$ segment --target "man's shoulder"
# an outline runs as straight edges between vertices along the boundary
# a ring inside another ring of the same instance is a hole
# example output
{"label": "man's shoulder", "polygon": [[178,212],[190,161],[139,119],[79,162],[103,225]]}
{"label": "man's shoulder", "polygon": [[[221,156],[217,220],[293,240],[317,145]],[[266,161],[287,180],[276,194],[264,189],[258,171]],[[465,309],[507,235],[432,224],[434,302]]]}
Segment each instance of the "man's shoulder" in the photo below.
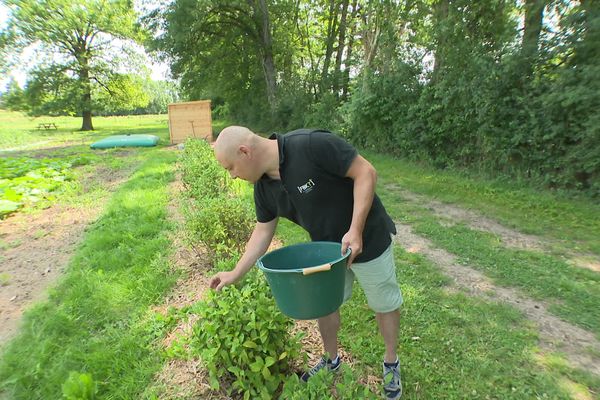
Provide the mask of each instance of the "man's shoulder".
{"label": "man's shoulder", "polygon": [[290,138],[288,137],[308,136],[312,134],[324,134],[322,133],[329,134],[333,134],[329,131],[324,129],[316,128],[302,128],[294,130],[288,132],[282,135],[284,136]]}

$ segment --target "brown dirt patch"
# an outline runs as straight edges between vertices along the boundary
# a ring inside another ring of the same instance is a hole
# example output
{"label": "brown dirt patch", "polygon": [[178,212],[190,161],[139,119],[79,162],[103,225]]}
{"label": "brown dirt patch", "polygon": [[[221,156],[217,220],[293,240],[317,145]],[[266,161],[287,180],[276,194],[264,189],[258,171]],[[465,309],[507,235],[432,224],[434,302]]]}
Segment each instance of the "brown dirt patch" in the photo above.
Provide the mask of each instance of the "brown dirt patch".
{"label": "brown dirt patch", "polygon": [[410,252],[421,254],[434,263],[448,276],[452,279],[455,286],[465,291],[471,295],[478,296],[490,301],[506,303],[522,311],[539,329],[540,345],[543,349],[563,353],[568,362],[572,365],[600,376],[600,343],[592,333],[561,320],[548,312],[548,305],[544,302],[533,300],[529,298],[516,289],[497,286],[482,273],[472,268],[457,263],[454,255],[444,250],[435,248],[430,241],[413,233],[410,226],[396,223],[397,232],[396,241]]}
{"label": "brown dirt patch", "polygon": [[[403,198],[413,203],[417,203],[430,210],[441,219],[440,223],[453,224],[457,222],[462,223],[473,229],[491,233],[499,237],[503,244],[508,247],[527,250],[532,250],[544,252],[552,251],[556,244],[551,239],[545,239],[532,235],[525,234],[506,227],[493,220],[483,216],[471,210],[467,210],[453,205],[434,200],[402,189],[396,185],[388,185],[387,188],[399,193]],[[589,269],[596,272],[600,272],[600,260],[597,256],[589,254],[580,254],[570,253],[567,262],[572,265],[577,267]]]}
{"label": "brown dirt patch", "polygon": [[[47,297],[46,289],[55,284],[65,269],[73,253],[81,241],[86,227],[99,216],[106,201],[111,197],[106,195],[104,200],[92,206],[85,207],[69,206],[57,204],[49,208],[31,213],[17,213],[0,222],[0,286],[0,347],[17,333],[21,317],[24,311],[35,303],[43,300]],[[126,180],[134,165],[130,168],[116,172],[99,167],[96,172],[83,178],[83,187],[99,186],[111,193]]]}

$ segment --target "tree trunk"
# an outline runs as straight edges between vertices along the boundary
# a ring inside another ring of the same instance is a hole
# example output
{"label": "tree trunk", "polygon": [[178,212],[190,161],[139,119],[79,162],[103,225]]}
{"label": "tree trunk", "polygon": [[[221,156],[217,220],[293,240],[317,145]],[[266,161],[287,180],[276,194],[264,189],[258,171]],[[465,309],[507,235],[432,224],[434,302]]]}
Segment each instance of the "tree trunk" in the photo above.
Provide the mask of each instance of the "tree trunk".
{"label": "tree trunk", "polygon": [[574,61],[575,65],[579,64],[592,63],[600,57],[600,0],[581,0],[581,7],[584,14],[583,21],[583,28],[584,30],[582,40],[575,52]]}
{"label": "tree trunk", "polygon": [[436,36],[437,40],[434,58],[434,64],[432,76],[432,84],[438,81],[441,71],[444,65],[444,56],[446,44],[446,33],[444,32],[449,12],[449,0],[439,0],[434,7],[434,14],[437,33]]}
{"label": "tree trunk", "polygon": [[367,9],[360,10],[364,26],[362,34],[363,38],[364,58],[363,62],[364,64],[361,72],[363,77],[362,80],[362,89],[365,93],[368,89],[368,78],[372,73],[372,68],[379,45],[379,41],[381,36],[381,27],[376,8],[370,7]]}
{"label": "tree trunk", "polygon": [[545,6],[546,0],[525,0],[524,32],[522,41],[521,54],[523,77],[528,78],[533,74],[533,67],[538,54],[538,46],[543,20],[543,13]]}
{"label": "tree trunk", "polygon": [[88,64],[88,60],[85,55],[80,58],[81,69],[79,77],[82,89],[82,124],[81,131],[89,131],[94,130],[92,123],[91,100],[91,86],[90,81]]}
{"label": "tree trunk", "polygon": [[275,113],[276,103],[276,71],[273,53],[272,37],[269,14],[268,8],[265,0],[259,0],[251,4],[257,17],[255,21],[259,35],[260,48],[262,59],[262,64],[266,85],[267,98],[270,107],[271,113]]}
{"label": "tree trunk", "polygon": [[336,0],[330,0],[329,9],[327,33],[326,46],[326,50],[325,54],[323,67],[321,75],[321,94],[330,83],[329,80],[329,68],[331,63],[331,59],[333,54],[333,47],[335,39],[337,35],[337,18],[339,10]]}
{"label": "tree trunk", "polygon": [[345,101],[348,96],[349,88],[351,60],[353,51],[354,43],[354,38],[356,30],[356,21],[358,9],[358,0],[354,0],[352,7],[352,12],[350,20],[351,21],[347,51],[346,57],[345,66],[342,78],[342,97]]}
{"label": "tree trunk", "polygon": [[343,0],[341,7],[342,7],[341,14],[339,29],[338,43],[336,55],[336,62],[335,66],[333,88],[335,96],[339,96],[339,90],[342,78],[341,73],[341,69],[342,59],[345,47],[346,38],[347,16],[348,8],[349,4],[349,0]]}

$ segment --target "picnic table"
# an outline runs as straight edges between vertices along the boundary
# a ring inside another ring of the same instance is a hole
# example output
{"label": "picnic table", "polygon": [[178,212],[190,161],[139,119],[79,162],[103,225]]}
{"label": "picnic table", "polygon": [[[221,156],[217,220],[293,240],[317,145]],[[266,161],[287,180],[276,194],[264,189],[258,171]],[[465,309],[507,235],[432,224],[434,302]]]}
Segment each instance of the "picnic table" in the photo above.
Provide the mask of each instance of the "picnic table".
{"label": "picnic table", "polygon": [[44,128],[42,129],[48,130],[52,128],[55,129],[57,129],[57,125],[54,123],[39,123],[37,127],[38,130]]}

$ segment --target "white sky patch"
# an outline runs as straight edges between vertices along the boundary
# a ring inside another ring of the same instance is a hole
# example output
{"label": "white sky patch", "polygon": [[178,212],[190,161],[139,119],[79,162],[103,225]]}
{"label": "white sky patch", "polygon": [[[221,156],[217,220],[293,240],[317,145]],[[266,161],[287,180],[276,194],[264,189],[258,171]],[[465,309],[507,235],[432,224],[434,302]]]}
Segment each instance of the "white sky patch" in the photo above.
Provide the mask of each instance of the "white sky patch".
{"label": "white sky patch", "polygon": [[[16,58],[14,65],[7,73],[0,76],[0,93],[4,92],[7,88],[8,83],[14,78],[22,89],[27,82],[28,74],[38,65],[45,61],[49,61],[58,56],[53,56],[49,59],[47,52],[42,52],[40,44],[32,44],[23,50],[21,54],[12,56]],[[149,69],[151,80],[170,80],[170,66],[166,63],[155,60],[147,54],[142,46],[135,44],[129,46],[133,49],[137,56],[144,60],[143,64]],[[159,7],[165,7],[172,0],[137,0],[135,7],[136,11],[141,12],[147,11]],[[3,30],[7,25],[10,15],[10,9],[2,3],[0,3],[0,30]],[[110,47],[122,49],[125,45],[121,40],[113,40]],[[118,68],[118,72],[124,73],[132,71],[127,68],[127,63],[121,63],[122,65]],[[116,52],[112,54],[122,54],[124,53]],[[55,61],[63,61],[57,59]]]}

